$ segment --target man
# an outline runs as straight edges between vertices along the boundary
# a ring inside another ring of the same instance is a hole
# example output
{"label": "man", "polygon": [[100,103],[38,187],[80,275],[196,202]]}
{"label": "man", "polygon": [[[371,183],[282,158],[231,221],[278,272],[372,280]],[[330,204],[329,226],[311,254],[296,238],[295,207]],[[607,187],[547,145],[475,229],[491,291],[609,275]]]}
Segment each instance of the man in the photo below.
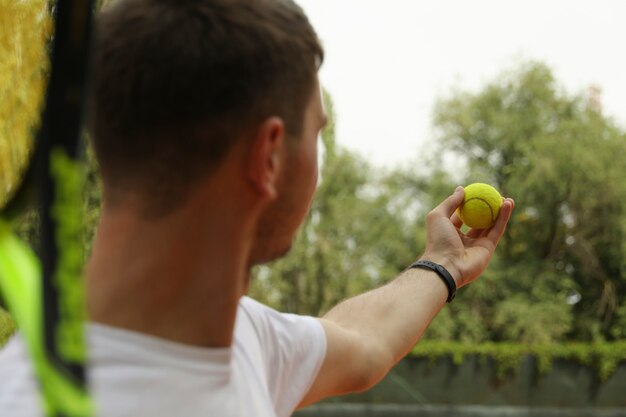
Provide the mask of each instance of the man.
{"label": "man", "polygon": [[[289,0],[121,0],[99,17],[93,80],[93,103],[90,125],[104,184],[104,201],[100,225],[87,271],[91,384],[101,416],[263,416],[289,416],[295,409],[333,395],[366,390],[382,378],[413,346],[452,293],[448,283],[433,270],[410,268],[385,286],[343,302],[321,319],[278,313],[246,297],[251,267],[286,254],[307,212],[316,186],[318,134],[326,121],[316,74],[324,54],[314,31],[300,9]],[[491,230],[460,233],[460,221],[453,213],[464,197],[460,187],[427,216],[427,249],[421,258],[444,266],[459,288],[473,281],[486,268],[514,207],[512,199],[505,200],[498,220]],[[0,409],[12,416],[39,416],[35,385],[20,337],[13,339],[0,357]]]}

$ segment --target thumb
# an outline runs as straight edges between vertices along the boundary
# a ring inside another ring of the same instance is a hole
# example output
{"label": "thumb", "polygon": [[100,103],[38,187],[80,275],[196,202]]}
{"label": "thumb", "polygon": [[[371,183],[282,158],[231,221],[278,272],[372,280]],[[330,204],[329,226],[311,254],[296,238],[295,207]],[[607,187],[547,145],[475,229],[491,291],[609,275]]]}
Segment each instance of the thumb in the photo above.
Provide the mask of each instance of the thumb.
{"label": "thumb", "polygon": [[443,216],[450,218],[459,205],[461,204],[464,198],[464,189],[462,186],[458,186],[455,190],[455,192],[443,201],[440,205],[436,207],[434,211]]}

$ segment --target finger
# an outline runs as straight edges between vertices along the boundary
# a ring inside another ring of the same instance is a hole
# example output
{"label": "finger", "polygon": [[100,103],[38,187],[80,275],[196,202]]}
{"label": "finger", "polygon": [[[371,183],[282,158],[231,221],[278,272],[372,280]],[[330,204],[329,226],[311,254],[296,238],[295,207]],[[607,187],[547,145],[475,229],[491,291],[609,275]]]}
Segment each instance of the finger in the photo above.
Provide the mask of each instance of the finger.
{"label": "finger", "polygon": [[486,236],[496,246],[504,233],[507,224],[511,216],[514,206],[514,201],[511,199],[505,199],[501,208],[500,213],[496,221],[495,225],[491,228]]}
{"label": "finger", "polygon": [[433,209],[432,213],[435,213],[441,216],[445,216],[446,218],[450,218],[458,206],[462,203],[464,196],[464,190],[462,186],[458,186],[453,194],[447,198],[434,209]]}
{"label": "finger", "polygon": [[[495,225],[490,228],[486,229],[473,229],[469,231],[466,235],[471,238],[478,239],[483,237],[488,236],[491,230]],[[513,209],[515,204],[514,203],[513,199],[507,198],[503,198],[503,203],[504,205],[504,201],[510,201],[513,205]]]}
{"label": "finger", "polygon": [[466,236],[473,239],[477,239],[485,235],[486,229],[470,229],[466,234]]}
{"label": "finger", "polygon": [[451,220],[455,227],[459,229],[462,227],[463,223],[463,222],[458,215],[457,211],[455,209],[455,211],[452,215]]}

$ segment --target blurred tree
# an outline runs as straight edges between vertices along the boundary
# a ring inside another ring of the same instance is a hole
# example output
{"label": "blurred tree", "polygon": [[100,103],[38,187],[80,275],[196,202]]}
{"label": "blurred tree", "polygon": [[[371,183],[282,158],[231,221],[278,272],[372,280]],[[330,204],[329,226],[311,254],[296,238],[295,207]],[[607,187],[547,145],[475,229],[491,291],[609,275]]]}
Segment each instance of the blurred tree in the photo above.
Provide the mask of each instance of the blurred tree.
{"label": "blurred tree", "polygon": [[[626,336],[626,306],[616,295],[626,290],[624,259],[626,168],[623,158],[615,158],[626,150],[625,136],[613,122],[602,115],[597,96],[565,94],[546,65],[530,62],[502,76],[475,94],[458,92],[438,103],[434,118],[441,146],[466,168],[463,183],[479,181],[491,183],[517,200],[518,206],[508,232],[491,265],[480,280],[461,291],[463,302],[453,303],[437,317],[425,337],[472,342],[492,340],[544,343],[573,338],[588,340]],[[452,191],[455,184],[449,172],[443,169],[443,157],[387,173],[375,170],[367,162],[335,144],[333,116],[330,125],[323,135],[325,151],[320,185],[310,213],[289,257],[256,271],[252,289],[253,295],[281,309],[306,314],[320,314],[342,299],[381,284],[390,279],[420,253],[424,244],[424,215]],[[326,94],[327,107],[332,117],[332,103]]]}
{"label": "blurred tree", "polygon": [[[585,339],[610,338],[626,334],[623,302],[617,295],[626,291],[625,244],[626,160],[620,156],[626,151],[626,136],[613,122],[602,114],[595,95],[581,94],[572,97],[566,94],[545,65],[531,62],[493,82],[476,94],[458,92],[438,103],[435,118],[443,148],[464,159],[468,168],[465,183],[479,181],[491,183],[517,201],[517,209],[495,263],[484,279],[471,286],[467,298],[459,309],[477,311],[492,338],[533,342],[556,340],[566,336]],[[459,310],[457,318],[470,312]]]}

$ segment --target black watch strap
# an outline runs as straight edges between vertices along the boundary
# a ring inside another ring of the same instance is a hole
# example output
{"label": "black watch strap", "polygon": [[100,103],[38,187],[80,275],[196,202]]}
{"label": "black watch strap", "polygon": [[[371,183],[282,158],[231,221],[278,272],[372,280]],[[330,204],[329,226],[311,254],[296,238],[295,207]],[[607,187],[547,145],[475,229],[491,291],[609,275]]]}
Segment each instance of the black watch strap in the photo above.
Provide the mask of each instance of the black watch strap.
{"label": "black watch strap", "polygon": [[449,303],[455,298],[456,292],[457,287],[454,279],[447,269],[443,267],[443,266],[433,262],[424,260],[418,260],[409,266],[407,269],[416,268],[428,269],[433,271],[437,273],[441,278],[444,282],[448,289],[448,295],[447,302]]}

